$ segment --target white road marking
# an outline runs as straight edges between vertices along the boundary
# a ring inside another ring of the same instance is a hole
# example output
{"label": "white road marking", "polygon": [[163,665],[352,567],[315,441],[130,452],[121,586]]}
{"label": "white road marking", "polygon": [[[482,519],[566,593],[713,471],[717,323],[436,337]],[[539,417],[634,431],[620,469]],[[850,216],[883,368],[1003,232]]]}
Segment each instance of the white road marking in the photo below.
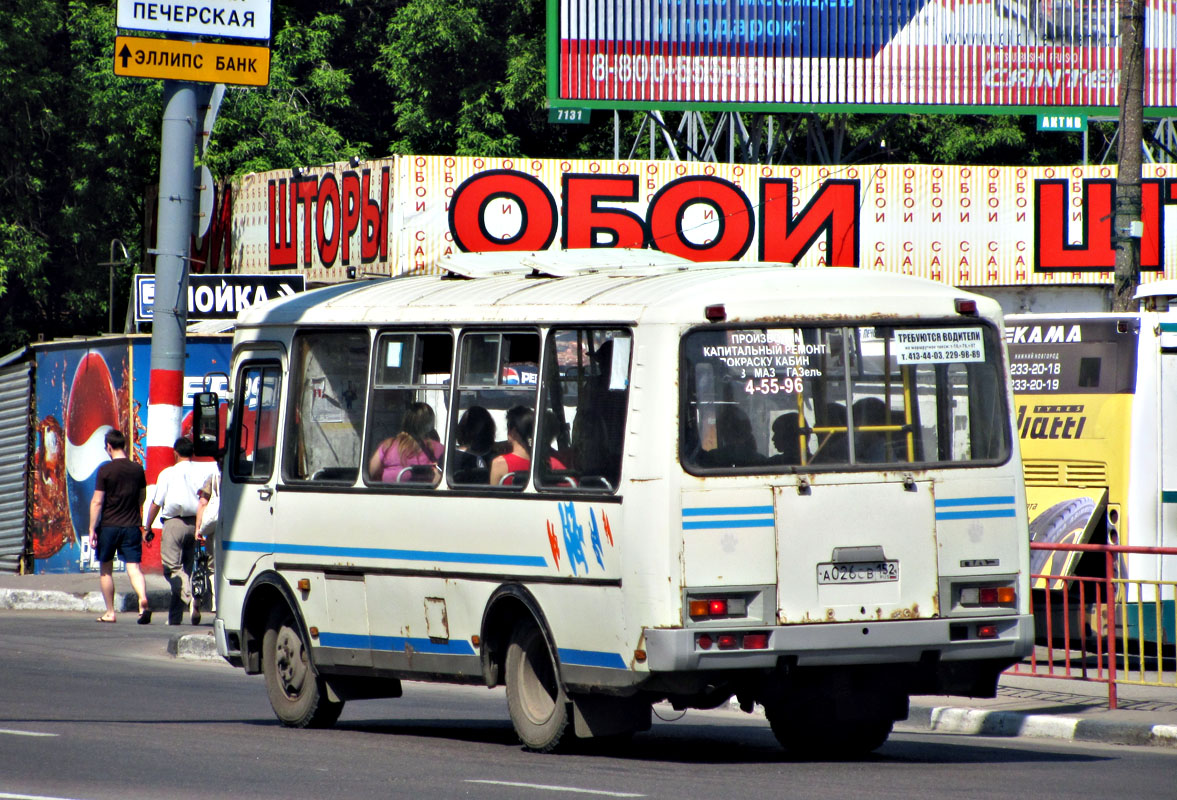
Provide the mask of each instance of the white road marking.
{"label": "white road marking", "polygon": [[0,793],[0,800],[77,800],[74,798],[62,798],[49,796],[33,795],[20,794]]}
{"label": "white road marking", "polygon": [[[37,737],[55,737],[59,735],[54,733],[36,732],[24,731],[7,729],[0,729],[0,734]],[[0,798],[6,797],[4,795],[0,794]]]}
{"label": "white road marking", "polygon": [[464,782],[483,784],[534,789],[546,791],[578,793],[612,797],[629,798],[636,798],[645,797],[645,794],[618,792],[572,787],[492,780],[475,780],[471,779]]}

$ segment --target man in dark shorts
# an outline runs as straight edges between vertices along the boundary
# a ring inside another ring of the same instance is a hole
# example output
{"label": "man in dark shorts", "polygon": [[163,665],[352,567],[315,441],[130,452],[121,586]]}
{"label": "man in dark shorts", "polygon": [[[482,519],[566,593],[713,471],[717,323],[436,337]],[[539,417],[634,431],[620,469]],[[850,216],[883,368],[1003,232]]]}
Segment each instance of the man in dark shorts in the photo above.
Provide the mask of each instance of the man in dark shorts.
{"label": "man in dark shorts", "polygon": [[139,600],[139,624],[148,624],[151,619],[144,578],[140,566],[142,558],[142,542],[141,515],[146,492],[146,480],[143,468],[127,457],[125,436],[119,430],[109,430],[105,436],[105,449],[111,460],[99,467],[90,508],[90,544],[100,561],[100,585],[106,608],[98,622],[115,622],[113,564],[116,553],[124,560],[128,576]]}

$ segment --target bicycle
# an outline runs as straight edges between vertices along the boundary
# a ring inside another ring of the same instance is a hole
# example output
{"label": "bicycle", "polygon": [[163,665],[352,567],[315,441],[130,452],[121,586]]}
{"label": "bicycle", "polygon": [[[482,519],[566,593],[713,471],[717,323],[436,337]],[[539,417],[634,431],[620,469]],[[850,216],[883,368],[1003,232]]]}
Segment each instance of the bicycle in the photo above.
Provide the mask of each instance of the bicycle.
{"label": "bicycle", "polygon": [[207,541],[198,540],[196,543],[191,578],[191,591],[193,599],[193,607],[197,610],[201,609],[205,599],[212,597],[212,579],[214,572],[213,556],[208,547]]}

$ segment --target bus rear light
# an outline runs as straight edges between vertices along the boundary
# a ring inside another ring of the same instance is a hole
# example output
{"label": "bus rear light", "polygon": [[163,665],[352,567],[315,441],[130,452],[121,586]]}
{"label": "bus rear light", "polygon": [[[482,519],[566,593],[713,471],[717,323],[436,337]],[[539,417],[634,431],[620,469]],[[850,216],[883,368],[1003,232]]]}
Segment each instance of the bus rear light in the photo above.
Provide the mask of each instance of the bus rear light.
{"label": "bus rear light", "polygon": [[955,309],[958,314],[965,315],[977,315],[977,305],[975,300],[959,298],[955,300]]}
{"label": "bus rear light", "polygon": [[1016,604],[1016,589],[1012,586],[985,586],[983,587],[968,587],[960,589],[960,605],[965,606],[1011,606]]}
{"label": "bus rear light", "polygon": [[996,625],[992,624],[982,624],[977,627],[977,638],[982,639],[993,639],[998,638],[998,630]]}
{"label": "bus rear light", "polygon": [[713,618],[741,617],[746,615],[747,605],[746,599],[742,597],[714,597],[708,598],[689,599],[688,612],[691,618],[697,620]]}
{"label": "bus rear light", "polygon": [[752,650],[763,650],[768,648],[768,634],[764,633],[755,633],[753,634],[745,634],[743,638],[743,649]]}
{"label": "bus rear light", "polygon": [[696,644],[699,649],[708,650],[713,646],[714,642],[710,634],[701,634],[696,639]]}
{"label": "bus rear light", "polygon": [[719,634],[717,638],[717,645],[719,650],[729,650],[738,649],[740,644],[739,639],[735,634]]}
{"label": "bus rear light", "polygon": [[705,317],[709,323],[722,322],[726,320],[726,310],[724,304],[716,304],[705,307]]}

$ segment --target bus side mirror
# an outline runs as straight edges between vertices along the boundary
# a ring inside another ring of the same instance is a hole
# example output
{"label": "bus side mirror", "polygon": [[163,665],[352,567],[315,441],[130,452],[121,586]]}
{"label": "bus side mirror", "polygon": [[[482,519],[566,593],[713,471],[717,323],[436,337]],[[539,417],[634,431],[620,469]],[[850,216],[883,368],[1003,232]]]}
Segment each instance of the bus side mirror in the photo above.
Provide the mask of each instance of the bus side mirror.
{"label": "bus side mirror", "polygon": [[214,457],[218,459],[225,453],[225,432],[220,412],[220,402],[218,394],[214,392],[199,392],[194,395],[193,419],[192,423],[194,455],[198,457]]}

